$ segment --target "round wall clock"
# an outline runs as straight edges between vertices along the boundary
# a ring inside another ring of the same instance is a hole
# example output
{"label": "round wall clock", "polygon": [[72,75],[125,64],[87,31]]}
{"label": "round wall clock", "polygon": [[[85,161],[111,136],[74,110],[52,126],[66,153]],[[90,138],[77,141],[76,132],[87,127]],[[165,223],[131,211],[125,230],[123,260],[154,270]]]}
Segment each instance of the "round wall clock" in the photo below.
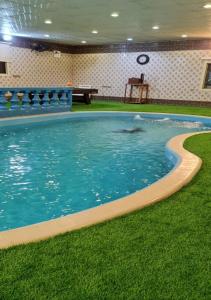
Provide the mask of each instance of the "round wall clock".
{"label": "round wall clock", "polygon": [[145,65],[145,64],[149,63],[150,59],[150,57],[149,56],[145,54],[142,54],[138,56],[137,59],[137,63],[141,65]]}

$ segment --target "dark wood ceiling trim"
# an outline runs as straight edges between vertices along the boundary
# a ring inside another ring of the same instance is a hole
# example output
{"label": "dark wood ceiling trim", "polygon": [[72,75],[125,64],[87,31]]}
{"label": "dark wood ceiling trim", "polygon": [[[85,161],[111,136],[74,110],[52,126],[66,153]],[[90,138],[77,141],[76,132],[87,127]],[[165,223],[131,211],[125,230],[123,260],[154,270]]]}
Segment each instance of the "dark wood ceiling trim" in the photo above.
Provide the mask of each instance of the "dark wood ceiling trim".
{"label": "dark wood ceiling trim", "polygon": [[72,46],[72,54],[95,53],[106,53],[137,52],[141,52],[164,51],[170,51],[193,50],[206,50],[211,49],[211,39],[207,40],[196,40],[174,41],[153,42],[143,43],[138,43],[124,44],[102,45],[96,45],[76,46]]}
{"label": "dark wood ceiling trim", "polygon": [[61,44],[57,43],[53,43],[40,40],[30,39],[26,38],[14,37],[11,44],[13,46],[23,48],[27,48],[31,49],[32,48],[32,44],[35,43],[39,44],[45,47],[50,51],[51,51],[55,50],[60,51],[63,53],[67,53],[71,54],[72,52],[72,46],[68,45]]}
{"label": "dark wood ceiling trim", "polygon": [[32,44],[35,43],[41,44],[51,51],[56,50],[60,51],[64,53],[74,54],[99,53],[108,53],[141,52],[164,51],[170,51],[193,50],[206,50],[211,49],[211,39],[197,40],[189,40],[167,41],[157,42],[135,43],[121,44],[99,45],[80,45],[78,46],[66,45],[58,43],[54,43],[38,40],[24,38],[14,37],[12,43],[13,46],[24,48],[31,48]]}

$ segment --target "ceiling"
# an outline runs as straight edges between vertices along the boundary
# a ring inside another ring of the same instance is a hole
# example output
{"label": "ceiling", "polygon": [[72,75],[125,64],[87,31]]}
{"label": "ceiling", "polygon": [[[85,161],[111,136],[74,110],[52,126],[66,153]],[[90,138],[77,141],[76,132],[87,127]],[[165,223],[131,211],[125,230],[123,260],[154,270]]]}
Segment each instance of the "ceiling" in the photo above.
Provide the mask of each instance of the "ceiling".
{"label": "ceiling", "polygon": [[[187,34],[189,38],[211,38],[211,9],[204,9],[203,6],[211,1],[197,0],[0,0],[0,32],[6,34],[11,34],[17,36],[22,36],[62,43],[76,45],[81,44],[82,39],[88,42],[86,44],[100,44],[121,43],[125,42],[128,37],[132,37],[134,42],[169,40],[176,40],[181,39],[181,34]],[[113,12],[119,12],[119,18],[113,18],[109,15]],[[52,19],[52,24],[44,24],[45,19]],[[155,31],[151,28],[156,25],[159,25],[160,29]],[[99,30],[98,34],[91,33],[92,30]],[[47,33],[50,37],[44,37]]]}

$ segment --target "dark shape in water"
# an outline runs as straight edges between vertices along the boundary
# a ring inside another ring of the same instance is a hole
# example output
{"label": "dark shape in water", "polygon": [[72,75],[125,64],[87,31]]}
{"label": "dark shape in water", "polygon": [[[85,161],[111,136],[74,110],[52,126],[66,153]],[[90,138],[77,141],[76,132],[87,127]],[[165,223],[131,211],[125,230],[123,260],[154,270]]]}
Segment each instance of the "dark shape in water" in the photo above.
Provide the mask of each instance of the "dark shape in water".
{"label": "dark shape in water", "polygon": [[114,131],[116,133],[131,133],[144,132],[144,130],[140,128],[135,128],[131,129],[122,129]]}

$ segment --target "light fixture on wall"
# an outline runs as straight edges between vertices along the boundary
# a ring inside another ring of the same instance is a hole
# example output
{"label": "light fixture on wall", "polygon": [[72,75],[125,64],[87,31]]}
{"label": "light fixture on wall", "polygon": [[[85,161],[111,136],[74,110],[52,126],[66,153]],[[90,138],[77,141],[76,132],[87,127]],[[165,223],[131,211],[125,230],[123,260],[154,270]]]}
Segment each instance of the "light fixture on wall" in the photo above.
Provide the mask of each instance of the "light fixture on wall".
{"label": "light fixture on wall", "polygon": [[45,24],[52,24],[52,20],[48,19],[46,19],[45,22]]}
{"label": "light fixture on wall", "polygon": [[186,34],[181,35],[182,38],[187,38],[189,36]]}
{"label": "light fixture on wall", "polygon": [[127,37],[127,41],[129,41],[129,42],[134,40],[132,39],[134,38],[129,37],[128,39]]}
{"label": "light fixture on wall", "polygon": [[156,25],[151,28],[154,30],[159,30],[161,28],[157,25]]}
{"label": "light fixture on wall", "polygon": [[86,44],[88,42],[84,40],[80,42],[83,44]]}
{"label": "light fixture on wall", "polygon": [[3,38],[4,41],[8,42],[12,41],[12,36],[8,34],[3,34],[2,38]]}
{"label": "light fixture on wall", "polygon": [[117,12],[113,12],[113,14],[112,12],[110,16],[114,18],[115,18],[119,17],[119,13]]}
{"label": "light fixture on wall", "polygon": [[211,3],[208,3],[204,5],[203,8],[207,9],[211,9]]}
{"label": "light fixture on wall", "polygon": [[92,30],[93,35],[94,34],[98,34],[98,31],[96,30]]}

